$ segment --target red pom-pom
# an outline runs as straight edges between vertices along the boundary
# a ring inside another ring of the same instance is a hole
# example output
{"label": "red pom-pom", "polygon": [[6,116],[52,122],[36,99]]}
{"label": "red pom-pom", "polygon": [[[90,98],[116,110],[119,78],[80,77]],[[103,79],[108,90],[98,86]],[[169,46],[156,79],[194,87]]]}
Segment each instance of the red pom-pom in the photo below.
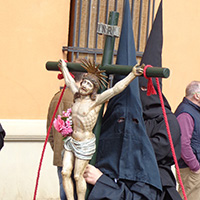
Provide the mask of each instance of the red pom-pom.
{"label": "red pom-pom", "polygon": [[60,80],[64,78],[63,74],[58,74],[57,78]]}
{"label": "red pom-pom", "polygon": [[146,79],[148,79],[147,90],[147,96],[149,96],[153,94],[157,94],[157,93],[154,87],[153,83],[152,78],[146,76],[146,69],[149,67],[153,67],[150,65],[146,65],[144,68],[144,73],[143,74]]}

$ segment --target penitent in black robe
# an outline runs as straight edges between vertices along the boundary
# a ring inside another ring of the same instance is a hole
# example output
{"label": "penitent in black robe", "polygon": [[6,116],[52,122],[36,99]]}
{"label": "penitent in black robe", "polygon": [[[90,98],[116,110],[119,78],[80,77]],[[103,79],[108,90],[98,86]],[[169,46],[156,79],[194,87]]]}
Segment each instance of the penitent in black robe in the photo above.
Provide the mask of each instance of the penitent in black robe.
{"label": "penitent in black robe", "polygon": [[[171,151],[170,144],[167,131],[166,126],[161,108],[159,102],[158,96],[151,97],[147,97],[142,90],[141,93],[141,98],[143,106],[144,112],[144,118],[148,136],[149,136],[151,142],[154,149],[159,169],[163,191],[161,195],[161,200],[180,200],[181,198],[176,190],[176,181],[172,171],[171,167],[174,163],[173,157]],[[181,152],[180,139],[180,129],[179,125],[175,116],[171,111],[170,107],[163,94],[164,100],[165,108],[169,125],[177,160],[180,159]]]}
{"label": "penitent in black robe", "polygon": [[[155,153],[160,173],[163,192],[162,190],[161,200],[180,200],[181,198],[176,189],[176,181],[171,169],[171,167],[174,163],[173,157],[171,151],[170,144],[166,127],[162,111],[160,100],[158,95],[154,95],[148,96],[146,94],[145,88],[147,88],[147,79],[143,77],[139,77],[140,96],[142,104],[143,110],[143,115],[145,122],[147,133],[153,146]],[[162,0],[161,0],[159,8],[157,12],[155,20],[153,24],[151,32],[148,39],[142,59],[140,64],[145,63],[146,65],[150,65],[158,67],[162,67],[162,45],[163,41],[162,24]],[[181,150],[180,141],[180,128],[175,116],[172,112],[169,104],[167,100],[162,93],[165,108],[171,133],[176,155],[178,161],[180,157]],[[158,92],[158,90],[155,77],[153,79],[153,84],[158,94]],[[159,79],[159,83],[162,91],[162,79]]]}
{"label": "penitent in black robe", "polygon": [[[139,93],[138,77],[124,90],[124,91],[110,100],[105,114],[103,118],[98,150],[97,151],[97,158],[96,165],[104,174],[97,182],[93,188],[87,200],[98,200],[102,199],[117,200],[143,200],[157,200],[161,190],[161,185],[159,173],[154,151],[146,131],[142,113],[142,108]],[[129,1],[125,0],[125,10],[123,20],[122,29],[117,57],[117,64],[134,66],[136,63],[135,47],[133,35],[131,15],[130,14]],[[124,77],[117,75],[114,79],[114,83]]]}
{"label": "penitent in black robe", "polygon": [[138,81],[136,78],[124,92],[110,100],[106,113],[103,119],[101,135],[100,136],[96,165],[104,174],[97,182],[93,188],[88,199],[89,200],[98,200],[102,199],[119,200],[119,199],[130,200],[142,199],[147,200],[158,200],[161,188],[160,177],[154,152],[146,131],[142,115],[141,105],[137,88],[138,87]]}

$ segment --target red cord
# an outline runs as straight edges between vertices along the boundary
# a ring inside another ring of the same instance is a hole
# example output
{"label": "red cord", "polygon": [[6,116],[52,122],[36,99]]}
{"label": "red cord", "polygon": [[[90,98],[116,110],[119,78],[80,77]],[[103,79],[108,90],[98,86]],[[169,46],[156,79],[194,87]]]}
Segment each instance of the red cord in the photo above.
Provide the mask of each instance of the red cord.
{"label": "red cord", "polygon": [[62,91],[58,102],[52,117],[50,125],[48,129],[48,130],[45,141],[41,157],[38,171],[36,182],[35,190],[34,194],[34,198],[32,199],[36,200],[36,197],[38,185],[40,173],[41,168],[44,155],[44,154],[48,140],[48,139],[50,132],[50,131],[52,127],[55,116],[59,106],[64,93],[64,91],[66,87],[66,85],[64,85],[64,87]]}
{"label": "red cord", "polygon": [[174,147],[171,135],[169,126],[167,117],[165,108],[163,99],[162,94],[160,87],[159,80],[157,77],[156,80],[159,96],[160,100],[163,113],[165,122],[168,135],[169,140],[172,153],[175,165],[178,178],[180,186],[181,186],[182,192],[185,200],[187,200],[186,194],[185,191],[181,177],[179,168],[176,156]]}

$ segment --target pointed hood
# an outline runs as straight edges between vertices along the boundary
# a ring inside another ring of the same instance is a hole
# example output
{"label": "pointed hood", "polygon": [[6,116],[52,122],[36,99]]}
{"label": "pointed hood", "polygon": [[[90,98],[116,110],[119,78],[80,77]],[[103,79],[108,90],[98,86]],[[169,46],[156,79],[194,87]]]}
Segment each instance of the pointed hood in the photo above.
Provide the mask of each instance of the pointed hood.
{"label": "pointed hood", "polygon": [[[124,91],[111,99],[108,104],[106,112],[103,118],[98,150],[96,166],[105,174],[112,178],[143,182],[152,185],[157,188],[161,189],[159,174],[153,148],[147,135],[142,113],[142,108],[140,99],[138,78],[135,78]],[[134,66],[136,63],[136,56],[131,17],[129,4],[129,0],[125,0],[124,11],[121,33],[117,56],[117,64],[124,65],[130,65]],[[118,81],[125,76],[115,75],[114,82]]]}
{"label": "pointed hood", "polygon": [[[163,36],[163,31],[162,22],[163,18],[162,13],[162,0],[161,0],[152,28],[152,29],[149,36],[142,59],[140,64],[151,65],[157,67],[162,67],[162,56]],[[148,81],[147,79],[143,77],[139,77],[140,96],[144,113],[144,119],[153,118],[162,113],[159,96],[157,95],[146,96],[146,90]],[[166,99],[164,95],[163,94],[164,103],[166,108],[171,109],[169,104]],[[152,78],[153,82],[153,84],[157,92],[158,93],[158,90],[155,78]],[[162,79],[160,77],[159,81],[162,92]]]}

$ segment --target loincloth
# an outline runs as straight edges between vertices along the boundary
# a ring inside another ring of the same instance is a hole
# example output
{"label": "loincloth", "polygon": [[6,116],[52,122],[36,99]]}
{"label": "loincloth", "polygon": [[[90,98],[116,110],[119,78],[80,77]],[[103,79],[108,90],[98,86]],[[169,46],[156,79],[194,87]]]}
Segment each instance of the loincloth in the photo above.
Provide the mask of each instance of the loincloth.
{"label": "loincloth", "polygon": [[95,144],[96,139],[94,136],[93,138],[86,140],[82,141],[78,141],[74,139],[70,136],[64,140],[64,146],[65,150],[73,152],[76,157],[80,159],[86,160],[90,160],[95,152],[96,148],[96,142]]}

